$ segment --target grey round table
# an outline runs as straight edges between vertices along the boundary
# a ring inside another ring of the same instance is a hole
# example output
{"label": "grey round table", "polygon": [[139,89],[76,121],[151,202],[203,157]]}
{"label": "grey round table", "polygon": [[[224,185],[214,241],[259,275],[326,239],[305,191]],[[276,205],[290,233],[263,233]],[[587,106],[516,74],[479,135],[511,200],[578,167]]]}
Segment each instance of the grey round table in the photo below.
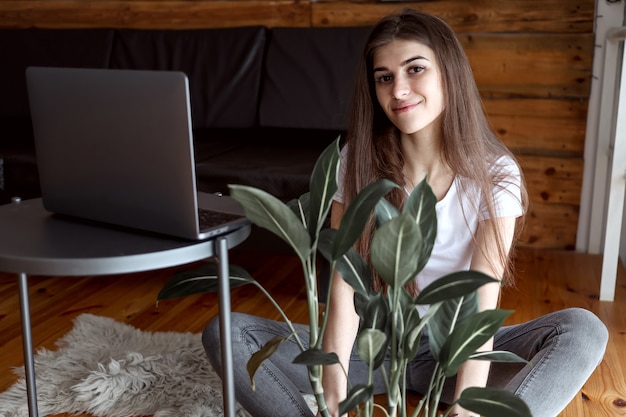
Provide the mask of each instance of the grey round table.
{"label": "grey round table", "polygon": [[29,413],[31,417],[38,415],[27,275],[61,275],[66,276],[107,275],[145,271],[180,265],[213,257],[217,258],[219,265],[219,310],[222,333],[221,343],[223,360],[224,416],[234,416],[235,404],[232,369],[232,349],[230,333],[222,330],[230,328],[230,305],[228,257],[228,250],[244,241],[250,233],[249,225],[217,237],[200,241],[191,241],[71,219],[51,214],[44,209],[40,198],[0,206],[0,271],[18,274],[24,355],[24,361]]}

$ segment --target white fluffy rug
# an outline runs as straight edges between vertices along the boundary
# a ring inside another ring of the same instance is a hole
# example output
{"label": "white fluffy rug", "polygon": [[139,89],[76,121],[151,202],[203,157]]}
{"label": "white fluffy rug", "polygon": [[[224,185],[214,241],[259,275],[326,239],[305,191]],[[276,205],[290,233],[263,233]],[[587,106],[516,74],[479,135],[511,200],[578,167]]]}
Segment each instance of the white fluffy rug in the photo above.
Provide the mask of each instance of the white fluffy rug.
{"label": "white fluffy rug", "polygon": [[[40,416],[63,413],[89,413],[95,416],[118,417],[143,416],[168,417],[204,417],[223,416],[223,404],[221,380],[212,368],[205,355],[199,334],[166,332],[146,332],[105,317],[83,314],[75,319],[73,329],[56,343],[58,347],[56,351],[40,350],[35,357],[39,412]],[[8,390],[0,394],[0,417],[28,417],[25,383],[23,378]],[[237,417],[249,417],[247,413],[237,404]],[[23,367],[14,370],[23,376]]]}

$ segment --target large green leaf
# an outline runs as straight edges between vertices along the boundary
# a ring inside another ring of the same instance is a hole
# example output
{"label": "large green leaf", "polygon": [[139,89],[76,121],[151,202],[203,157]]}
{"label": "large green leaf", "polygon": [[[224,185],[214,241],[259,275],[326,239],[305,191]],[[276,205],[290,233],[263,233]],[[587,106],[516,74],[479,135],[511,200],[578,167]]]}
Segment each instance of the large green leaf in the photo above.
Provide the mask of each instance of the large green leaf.
{"label": "large green leaf", "polygon": [[[345,254],[335,261],[334,266],[345,281],[355,289],[356,291],[366,295],[372,292],[372,273],[370,267],[360,254],[354,248],[350,248]],[[320,232],[318,245],[318,249],[325,259],[332,263],[332,243],[337,232],[335,229],[325,229]]]}
{"label": "large green leaf", "polygon": [[428,328],[429,344],[431,352],[435,358],[440,359],[440,353],[442,348],[449,336],[459,324],[473,315],[478,312],[478,297],[476,291],[463,296],[454,298],[439,302],[439,308],[433,313],[433,317],[425,323]]}
{"label": "large green leaf", "polygon": [[394,205],[384,198],[381,198],[378,202],[375,208],[376,226],[379,227],[388,221],[396,217],[400,214],[396,207]]}
{"label": "large green leaf", "polygon": [[310,209],[310,193],[308,192],[295,199],[293,199],[287,202],[287,205],[301,221],[306,228],[309,217]]}
{"label": "large green leaf", "polygon": [[352,410],[356,409],[359,405],[368,401],[372,396],[374,392],[374,388],[373,385],[358,384],[351,388],[346,399],[339,404],[339,415],[343,415],[347,413]]}
{"label": "large green leaf", "polygon": [[230,185],[231,196],[243,206],[246,216],[255,224],[270,231],[288,243],[294,250],[301,260],[307,259],[311,251],[311,240],[305,228],[291,209],[284,203],[267,192],[252,187],[239,185]]}
{"label": "large green leaf", "polygon": [[[367,297],[355,291],[354,301],[355,308],[361,319],[361,329],[358,337],[361,337],[361,333],[370,333],[374,330],[377,335],[386,335],[390,334],[389,325],[389,309],[385,297],[380,293],[374,293]],[[383,363],[386,355],[389,338],[386,336],[381,340],[376,340],[382,344],[376,347],[375,357],[371,358],[373,362],[373,369],[378,369]],[[371,333],[369,337],[373,337]]]}
{"label": "large green leaf", "polygon": [[387,341],[387,336],[384,332],[377,329],[364,329],[359,332],[357,339],[357,350],[361,359],[366,363],[372,365],[372,369],[378,369],[383,364],[386,353]]}
{"label": "large green leaf", "polygon": [[460,367],[476,350],[490,339],[502,325],[504,321],[511,313],[510,311],[496,309],[483,311],[474,315],[457,326],[448,338],[441,349],[439,357],[444,374],[449,377],[455,375]]}
{"label": "large green leaf", "polygon": [[493,362],[520,363],[528,363],[528,361],[513,353],[508,351],[485,351],[483,352],[476,352],[469,357],[470,360],[481,360]]}
{"label": "large green leaf", "polygon": [[330,209],[332,199],[337,190],[337,179],[340,155],[339,144],[339,137],[334,142],[329,145],[322,153],[316,162],[310,180],[310,208],[308,229],[311,240],[314,240]]}
{"label": "large green leaf", "polygon": [[421,238],[419,230],[415,222],[409,216],[401,215],[383,224],[375,233],[371,245],[371,262],[381,278],[393,288],[400,288],[415,278],[416,269],[414,260],[421,249]]}
{"label": "large green leaf", "polygon": [[369,295],[365,295],[359,292],[355,292],[354,299],[355,308],[357,313],[361,319],[361,328],[366,328],[377,329],[387,333],[389,312],[389,308],[384,295],[380,292],[373,293]]}
{"label": "large green leaf", "polygon": [[[219,278],[218,274],[219,266],[214,262],[205,262],[198,268],[194,270],[177,272],[170,279],[160,291],[157,296],[157,301],[188,296],[198,294],[212,292],[217,292],[219,287]],[[229,265],[229,284],[231,289],[240,286],[253,282],[254,280],[250,274],[243,268],[237,265]]]}
{"label": "large green leaf", "polygon": [[442,347],[452,330],[461,322],[478,311],[478,298],[475,290],[488,283],[499,282],[495,279],[477,271],[461,271],[449,274],[435,281],[422,290],[416,299],[416,304],[430,304],[438,302],[443,302],[434,319],[428,322],[430,350],[437,359]]}
{"label": "large green leaf", "polygon": [[466,295],[476,290],[483,285],[488,283],[499,282],[499,281],[487,275],[477,271],[469,270],[456,272],[449,274],[436,280],[422,290],[416,299],[416,304],[429,304]]}
{"label": "large green leaf", "polygon": [[480,388],[472,387],[464,390],[459,397],[458,403],[464,408],[472,411],[484,417],[533,417],[528,405],[523,400],[512,393],[504,390],[491,388]]}
{"label": "large green leaf", "polygon": [[325,352],[320,349],[315,349],[311,348],[302,352],[294,358],[293,363],[296,364],[300,364],[309,366],[318,365],[330,365],[339,363],[339,359],[335,352]]}
{"label": "large green leaf", "polygon": [[[412,358],[416,355],[419,348],[422,334],[424,329],[427,325],[432,316],[436,314],[442,303],[436,303],[431,305],[423,317],[420,319],[416,309],[414,311],[410,312],[406,320],[407,322],[407,331],[403,338],[403,358]],[[415,317],[417,315],[417,323]]]}
{"label": "large green leaf", "polygon": [[382,197],[389,193],[389,191],[398,186],[389,180],[381,179],[370,184],[363,189],[349,205],[343,214],[336,238],[333,243],[332,255],[334,260],[344,254],[349,248],[353,246],[362,233],[376,206]]}
{"label": "large green leaf", "polygon": [[422,241],[422,248],[416,259],[416,271],[418,272],[422,270],[430,257],[434,245],[437,232],[437,220],[436,207],[437,199],[426,179],[425,179],[413,189],[404,207],[403,212],[412,216],[420,228]]}
{"label": "large green leaf", "polygon": [[413,349],[421,337],[423,326],[413,298],[405,288],[401,288],[398,294],[398,304],[394,305],[394,310],[399,311],[401,318],[403,329],[401,333],[397,332],[396,334],[400,341],[401,348],[399,354],[404,358],[414,357]]}
{"label": "large green leaf", "polygon": [[246,365],[251,382],[251,386],[253,391],[255,390],[256,386],[255,387],[254,377],[255,373],[265,360],[272,356],[283,342],[287,341],[289,338],[279,336],[275,336],[274,338],[269,341],[259,350],[253,354]]}

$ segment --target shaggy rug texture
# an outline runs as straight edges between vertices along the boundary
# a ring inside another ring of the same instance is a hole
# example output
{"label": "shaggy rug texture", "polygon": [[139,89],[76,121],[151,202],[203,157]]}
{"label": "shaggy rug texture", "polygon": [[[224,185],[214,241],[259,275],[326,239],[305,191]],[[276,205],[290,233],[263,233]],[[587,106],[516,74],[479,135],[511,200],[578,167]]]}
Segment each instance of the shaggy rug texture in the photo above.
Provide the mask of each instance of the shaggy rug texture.
{"label": "shaggy rug texture", "polygon": [[[38,350],[35,360],[39,412],[40,416],[63,413],[89,413],[95,416],[118,417],[143,416],[166,417],[204,417],[223,416],[222,382],[206,358],[199,334],[166,332],[146,332],[105,317],[83,314],[75,319],[73,329],[56,343],[58,350]],[[25,382],[23,378],[23,367],[14,369],[22,377],[16,384],[0,395],[0,417],[28,417]],[[237,404],[236,413],[238,417],[249,417],[247,413]]]}

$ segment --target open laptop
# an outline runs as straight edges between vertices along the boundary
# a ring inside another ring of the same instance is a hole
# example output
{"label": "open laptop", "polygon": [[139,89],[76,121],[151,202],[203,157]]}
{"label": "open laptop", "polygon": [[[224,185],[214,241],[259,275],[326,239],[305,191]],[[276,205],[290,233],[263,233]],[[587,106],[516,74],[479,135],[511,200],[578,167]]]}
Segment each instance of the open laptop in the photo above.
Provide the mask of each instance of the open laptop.
{"label": "open laptop", "polygon": [[[189,239],[205,239],[225,233],[249,223],[240,205],[230,197],[197,192],[188,79],[183,72],[35,67],[26,69],[26,76],[43,204],[51,212]],[[212,224],[200,225],[201,218],[215,219]]]}

